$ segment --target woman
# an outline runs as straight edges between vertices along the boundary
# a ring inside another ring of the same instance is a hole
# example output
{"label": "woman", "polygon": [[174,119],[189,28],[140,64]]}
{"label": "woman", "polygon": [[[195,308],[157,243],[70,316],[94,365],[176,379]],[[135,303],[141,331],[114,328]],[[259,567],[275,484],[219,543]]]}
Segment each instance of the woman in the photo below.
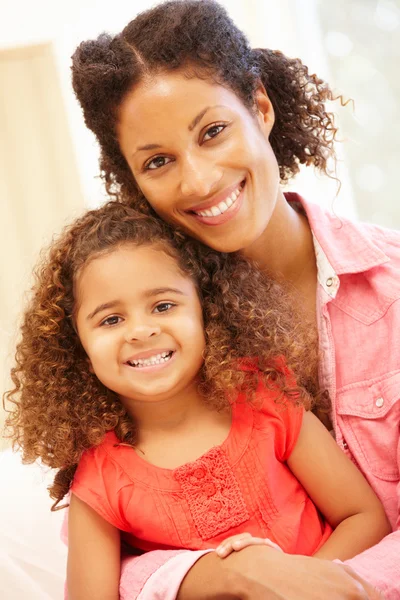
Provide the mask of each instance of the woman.
{"label": "woman", "polygon": [[[400,235],[371,226],[357,225],[334,217],[293,194],[283,194],[279,185],[297,173],[300,164],[312,165],[325,172],[336,130],[331,115],[325,111],[324,100],[333,98],[328,86],[296,61],[269,50],[251,50],[243,34],[234,26],[222,8],[212,1],[167,2],[135,18],[118,37],[103,36],[81,44],[73,56],[73,84],[89,128],[96,134],[101,150],[101,167],[108,191],[120,200],[155,214],[220,252],[240,251],[277,279],[290,282],[306,317],[318,324],[320,349],[319,383],[326,395],[322,409],[341,449],[356,462],[382,501],[394,531],[399,525],[396,487],[399,481],[400,356],[397,332],[400,321]],[[122,571],[121,598],[240,598],[262,599],[377,598],[380,590],[389,599],[400,598],[400,531],[396,530],[376,546],[343,565],[275,552],[269,548],[249,547],[221,561],[215,554],[157,552],[126,561]]]}

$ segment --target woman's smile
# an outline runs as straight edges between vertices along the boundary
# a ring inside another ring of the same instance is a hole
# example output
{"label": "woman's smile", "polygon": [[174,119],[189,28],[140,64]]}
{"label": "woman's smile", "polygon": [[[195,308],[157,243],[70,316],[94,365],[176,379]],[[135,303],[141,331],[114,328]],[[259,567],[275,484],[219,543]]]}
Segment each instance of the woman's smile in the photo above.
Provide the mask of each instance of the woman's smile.
{"label": "woman's smile", "polygon": [[192,215],[200,222],[206,225],[216,226],[224,224],[235,216],[239,211],[243,201],[243,192],[245,185],[245,180],[232,186],[208,201],[196,206],[184,212]]}

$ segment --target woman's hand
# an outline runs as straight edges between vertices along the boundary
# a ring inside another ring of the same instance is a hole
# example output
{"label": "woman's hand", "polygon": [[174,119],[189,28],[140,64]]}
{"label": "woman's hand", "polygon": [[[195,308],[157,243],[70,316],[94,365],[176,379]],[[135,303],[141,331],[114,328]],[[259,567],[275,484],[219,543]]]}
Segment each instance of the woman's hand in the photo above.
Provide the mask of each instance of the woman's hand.
{"label": "woman's hand", "polygon": [[285,554],[274,550],[264,545],[247,547],[239,552],[234,552],[224,559],[220,559],[216,553],[209,553],[198,560],[185,577],[178,593],[177,600],[319,600],[323,598],[327,600],[384,600],[384,596],[347,567],[330,561],[309,557]]}

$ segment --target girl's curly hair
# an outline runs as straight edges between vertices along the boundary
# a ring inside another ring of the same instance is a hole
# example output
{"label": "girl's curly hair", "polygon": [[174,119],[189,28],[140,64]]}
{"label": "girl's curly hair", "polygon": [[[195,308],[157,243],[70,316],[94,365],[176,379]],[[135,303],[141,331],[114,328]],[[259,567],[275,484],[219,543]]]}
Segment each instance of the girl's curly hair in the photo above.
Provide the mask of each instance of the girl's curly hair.
{"label": "girl's curly hair", "polygon": [[[22,338],[17,347],[16,364],[12,371],[13,389],[5,394],[4,401],[8,400],[13,405],[6,422],[15,445],[22,447],[24,462],[32,462],[39,457],[44,464],[59,470],[50,489],[50,496],[59,503],[68,491],[78,462],[85,450],[100,443],[107,431],[114,430],[122,443],[135,444],[135,424],[114,392],[106,388],[90,370],[88,360],[74,325],[74,286],[77,277],[89,261],[124,244],[155,245],[176,259],[183,273],[195,282],[203,308],[206,347],[204,363],[200,373],[200,386],[205,398],[217,409],[221,409],[238,389],[244,390],[250,400],[261,376],[278,392],[276,401],[287,399],[309,406],[311,395],[316,395],[317,367],[316,332],[293,310],[293,300],[281,285],[268,278],[246,259],[237,254],[221,254],[183,235],[157,218],[145,215],[122,203],[110,202],[100,208],[88,212],[65,230],[42,258],[36,270],[31,299],[22,322]],[[238,360],[246,357],[258,360],[258,375],[238,368]],[[297,379],[288,375],[287,367],[294,373]],[[279,357],[286,357],[285,366]]]}
{"label": "girl's curly hair", "polygon": [[118,200],[128,202],[145,211],[149,210],[147,203],[140,191],[119,146],[116,129],[119,108],[126,95],[146,77],[159,73],[182,69],[187,75],[208,78],[230,88],[250,110],[254,110],[254,94],[260,80],[267,91],[275,110],[275,123],[270,136],[270,142],[278,163],[282,182],[286,182],[299,171],[299,164],[313,165],[328,174],[327,161],[334,154],[333,147],[336,131],[333,115],[325,110],[325,101],[335,99],[328,85],[314,74],[310,74],[300,59],[290,59],[280,52],[267,49],[251,49],[246,37],[234,24],[223,7],[212,0],[172,0],[140,14],[126,26],[122,32],[114,37],[104,33],[94,40],[82,42],[72,57],[72,80],[75,93],[82,107],[86,124],[96,136],[100,146],[100,168],[108,193]]}

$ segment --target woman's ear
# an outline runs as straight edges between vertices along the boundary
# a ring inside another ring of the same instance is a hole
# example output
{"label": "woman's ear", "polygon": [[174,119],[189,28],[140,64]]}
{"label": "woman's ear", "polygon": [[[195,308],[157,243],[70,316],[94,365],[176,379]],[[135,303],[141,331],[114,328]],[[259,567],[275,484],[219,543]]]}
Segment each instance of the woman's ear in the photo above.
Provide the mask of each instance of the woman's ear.
{"label": "woman's ear", "polygon": [[272,103],[266,91],[264,86],[261,81],[260,81],[255,92],[254,98],[255,102],[256,114],[259,121],[260,126],[266,135],[269,136],[274,124],[275,120],[275,115]]}

